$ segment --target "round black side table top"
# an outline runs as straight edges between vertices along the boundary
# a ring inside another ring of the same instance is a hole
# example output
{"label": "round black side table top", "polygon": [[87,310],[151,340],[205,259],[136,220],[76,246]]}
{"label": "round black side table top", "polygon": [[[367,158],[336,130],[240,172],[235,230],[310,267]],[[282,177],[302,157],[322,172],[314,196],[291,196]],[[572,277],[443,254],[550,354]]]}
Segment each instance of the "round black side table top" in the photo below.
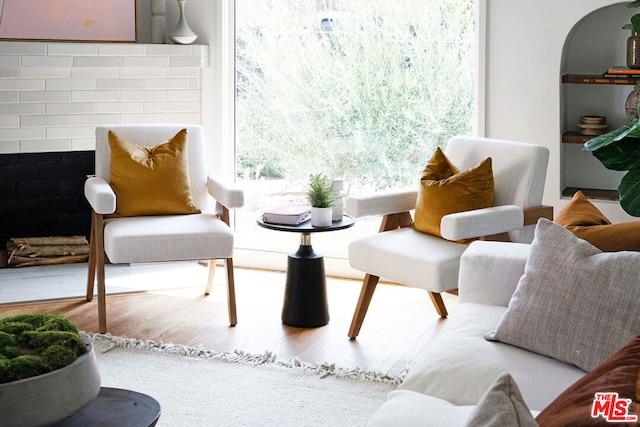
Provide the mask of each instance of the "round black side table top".
{"label": "round black side table top", "polygon": [[304,233],[310,233],[334,231],[345,229],[354,226],[355,220],[348,215],[344,215],[341,221],[332,222],[331,226],[323,227],[315,227],[312,225],[310,220],[298,225],[288,225],[276,224],[265,222],[261,217],[257,221],[258,225],[264,228],[280,231],[284,231]]}
{"label": "round black side table top", "polygon": [[81,411],[53,426],[58,427],[85,427],[89,426],[112,427],[148,427],[155,426],[160,416],[160,404],[150,396],[130,390],[102,387],[97,397]]}

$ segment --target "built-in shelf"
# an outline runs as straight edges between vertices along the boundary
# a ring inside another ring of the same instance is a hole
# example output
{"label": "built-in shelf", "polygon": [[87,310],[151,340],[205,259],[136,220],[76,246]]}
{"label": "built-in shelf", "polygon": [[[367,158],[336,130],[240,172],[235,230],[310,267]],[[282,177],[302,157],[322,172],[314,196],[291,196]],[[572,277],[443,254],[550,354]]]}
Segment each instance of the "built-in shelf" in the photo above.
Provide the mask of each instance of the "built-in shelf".
{"label": "built-in shelf", "polygon": [[611,201],[619,201],[619,194],[617,190],[610,190],[594,189],[571,187],[566,187],[562,192],[562,197],[572,197],[578,191],[580,191],[586,196],[590,199],[604,200]]}
{"label": "built-in shelf", "polygon": [[583,144],[595,136],[584,135],[577,131],[565,131],[562,136],[562,142],[572,144]]}

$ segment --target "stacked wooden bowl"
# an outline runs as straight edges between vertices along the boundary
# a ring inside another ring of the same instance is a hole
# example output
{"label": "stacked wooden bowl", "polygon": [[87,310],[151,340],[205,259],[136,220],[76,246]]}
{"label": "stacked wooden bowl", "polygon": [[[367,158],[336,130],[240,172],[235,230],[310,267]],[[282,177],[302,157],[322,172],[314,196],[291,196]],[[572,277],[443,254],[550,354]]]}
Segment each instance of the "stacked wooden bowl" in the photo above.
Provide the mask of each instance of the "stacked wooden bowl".
{"label": "stacked wooden bowl", "polygon": [[595,136],[600,135],[607,132],[610,126],[607,122],[607,118],[603,116],[581,116],[580,121],[577,125],[580,129],[580,134],[590,136]]}

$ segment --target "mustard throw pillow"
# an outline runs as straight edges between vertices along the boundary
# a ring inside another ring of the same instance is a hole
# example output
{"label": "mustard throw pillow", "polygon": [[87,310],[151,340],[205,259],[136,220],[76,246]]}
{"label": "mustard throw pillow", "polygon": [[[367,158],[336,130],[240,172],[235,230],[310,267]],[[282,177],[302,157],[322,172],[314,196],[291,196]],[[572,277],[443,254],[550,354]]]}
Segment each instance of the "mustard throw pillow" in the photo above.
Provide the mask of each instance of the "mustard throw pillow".
{"label": "mustard throw pillow", "polygon": [[140,146],[111,131],[107,132],[111,151],[110,184],[116,195],[116,210],[113,216],[132,216],[184,214],[200,213],[199,209],[194,204],[191,193],[187,157],[187,129],[182,129],[172,138],[153,147]]}
{"label": "mustard throw pillow", "polygon": [[449,214],[471,210],[492,207],[494,187],[491,158],[485,159],[477,166],[462,172],[449,160],[439,147],[438,147],[427,164],[422,174],[415,211],[413,227],[419,231],[441,237],[440,224],[442,217]]}
{"label": "mustard throw pillow", "polygon": [[554,222],[573,232],[578,237],[587,241],[602,251],[611,252],[626,250],[640,251],[640,221],[612,224],[606,216],[590,202],[588,198],[581,192],[577,191],[570,202],[559,212]]}

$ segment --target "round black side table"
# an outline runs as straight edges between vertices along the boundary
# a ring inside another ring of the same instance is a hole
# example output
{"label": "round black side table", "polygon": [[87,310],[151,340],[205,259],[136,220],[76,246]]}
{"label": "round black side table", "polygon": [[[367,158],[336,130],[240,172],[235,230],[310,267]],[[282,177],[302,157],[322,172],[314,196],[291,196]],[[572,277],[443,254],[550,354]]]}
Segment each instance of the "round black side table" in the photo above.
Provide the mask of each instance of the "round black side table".
{"label": "round black side table", "polygon": [[298,225],[285,225],[266,223],[261,218],[257,220],[259,226],[272,230],[288,232],[296,232],[301,234],[300,245],[296,252],[288,255],[285,290],[281,321],[288,325],[298,327],[318,327],[326,325],[330,318],[328,310],[326,287],[326,280],[323,257],[314,251],[311,244],[311,233],[335,231],[345,229],[353,226],[355,222],[353,218],[343,214],[343,219],[332,223],[329,227],[315,227],[308,221]]}

